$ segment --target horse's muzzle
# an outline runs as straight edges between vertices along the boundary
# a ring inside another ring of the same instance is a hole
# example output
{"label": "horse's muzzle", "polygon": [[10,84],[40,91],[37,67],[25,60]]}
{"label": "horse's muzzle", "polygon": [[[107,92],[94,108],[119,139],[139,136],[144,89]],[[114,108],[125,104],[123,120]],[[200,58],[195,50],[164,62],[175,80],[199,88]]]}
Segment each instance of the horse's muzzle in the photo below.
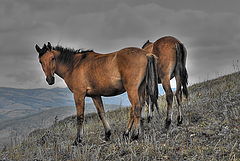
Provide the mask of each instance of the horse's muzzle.
{"label": "horse's muzzle", "polygon": [[46,81],[47,81],[49,85],[53,85],[55,82],[55,78],[52,76],[48,77],[46,77]]}

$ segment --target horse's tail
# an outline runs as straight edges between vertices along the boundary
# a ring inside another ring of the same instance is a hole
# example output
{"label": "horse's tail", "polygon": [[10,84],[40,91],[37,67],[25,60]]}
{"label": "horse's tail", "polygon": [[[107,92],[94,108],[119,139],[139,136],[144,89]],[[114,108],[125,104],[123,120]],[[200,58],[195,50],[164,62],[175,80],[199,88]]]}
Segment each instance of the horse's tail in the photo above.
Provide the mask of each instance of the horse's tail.
{"label": "horse's tail", "polygon": [[188,91],[187,87],[188,83],[188,74],[186,68],[186,63],[187,51],[185,47],[182,43],[177,43],[176,48],[177,62],[177,66],[179,66],[180,72],[179,70],[180,74],[181,84],[183,88],[183,93],[187,99],[188,97]]}
{"label": "horse's tail", "polygon": [[147,57],[148,62],[146,72],[146,90],[145,88],[146,96],[146,101],[149,107],[150,106],[155,105],[156,109],[157,107],[157,112],[159,112],[157,100],[158,98],[158,82],[157,65],[157,58],[156,56],[152,54],[148,54]]}

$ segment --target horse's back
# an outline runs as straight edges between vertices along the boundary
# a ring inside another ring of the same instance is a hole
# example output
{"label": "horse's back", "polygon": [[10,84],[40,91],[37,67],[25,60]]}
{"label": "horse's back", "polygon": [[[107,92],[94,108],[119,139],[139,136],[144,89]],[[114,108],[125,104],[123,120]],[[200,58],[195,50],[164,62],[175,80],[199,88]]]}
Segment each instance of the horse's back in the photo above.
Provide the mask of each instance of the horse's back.
{"label": "horse's back", "polygon": [[181,42],[174,37],[170,36],[167,36],[163,37],[154,42],[153,47],[153,51],[155,55],[159,57],[159,56],[166,55],[170,54],[170,55],[175,53],[176,51],[175,46],[176,48],[176,44],[181,43]]}
{"label": "horse's back", "polygon": [[139,48],[129,47],[130,48],[125,48],[119,51],[118,52],[118,65],[122,80],[125,84],[125,86],[132,86],[136,85],[136,87],[138,87],[144,78],[146,70],[147,64],[147,52]]}
{"label": "horse's back", "polygon": [[169,75],[172,77],[171,75],[173,74],[177,61],[176,52],[176,44],[181,43],[181,42],[174,37],[170,36],[166,36],[164,37],[163,37],[154,42],[152,52],[155,55],[159,58],[158,61],[159,68],[158,68],[160,73],[159,74],[161,73],[161,76],[168,75]]}
{"label": "horse's back", "polygon": [[[125,59],[129,59],[129,60],[131,59],[133,61],[137,61],[137,59],[145,59],[145,57],[148,52],[147,52],[142,49],[134,47],[127,47],[129,48],[125,48],[118,51],[117,53],[120,57],[124,57]],[[135,57],[135,59],[132,59],[132,57]]]}
{"label": "horse's back", "polygon": [[125,91],[124,83],[133,82],[138,78],[143,77],[146,69],[147,63],[147,59],[145,53],[142,49],[134,48],[126,48],[112,53],[106,54],[102,54],[96,53],[88,57],[79,67],[79,73],[83,70],[82,78],[87,85],[88,90],[87,94],[88,96],[95,95],[111,96],[119,94]]}
{"label": "horse's back", "polygon": [[128,47],[118,51],[117,54],[118,60],[118,65],[121,67],[127,68],[131,67],[133,69],[138,66],[142,66],[147,63],[147,56],[146,58],[147,52],[139,48],[132,47]]}
{"label": "horse's back", "polygon": [[162,37],[156,41],[155,40],[155,44],[156,42],[159,43],[169,43],[167,44],[171,43],[173,44],[177,43],[181,43],[178,39],[172,36],[165,36],[163,37]]}

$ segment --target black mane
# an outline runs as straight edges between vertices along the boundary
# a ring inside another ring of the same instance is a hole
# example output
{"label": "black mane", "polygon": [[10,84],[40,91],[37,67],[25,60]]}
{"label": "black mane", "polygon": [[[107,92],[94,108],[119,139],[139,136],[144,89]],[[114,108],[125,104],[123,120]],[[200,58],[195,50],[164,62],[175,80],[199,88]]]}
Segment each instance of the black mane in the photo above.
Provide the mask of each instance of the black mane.
{"label": "black mane", "polygon": [[83,53],[81,54],[89,52],[93,52],[93,50],[89,50],[88,48],[88,50],[78,49],[76,50],[72,48],[66,48],[58,45],[58,46],[53,47],[53,50],[57,50],[58,51],[62,54],[72,55],[76,54],[80,53],[78,54]]}
{"label": "black mane", "polygon": [[149,43],[151,42],[148,40],[147,40],[142,47],[142,49]]}
{"label": "black mane", "polygon": [[80,49],[76,50],[72,48],[67,48],[60,46],[56,46],[52,48],[54,49],[53,50],[59,51],[60,53],[60,54],[57,59],[62,63],[66,65],[71,69],[73,69],[78,64],[79,64],[80,59],[77,59],[73,56],[77,54],[82,54],[81,60],[87,56],[85,55],[89,52],[93,52],[93,50],[86,50]]}

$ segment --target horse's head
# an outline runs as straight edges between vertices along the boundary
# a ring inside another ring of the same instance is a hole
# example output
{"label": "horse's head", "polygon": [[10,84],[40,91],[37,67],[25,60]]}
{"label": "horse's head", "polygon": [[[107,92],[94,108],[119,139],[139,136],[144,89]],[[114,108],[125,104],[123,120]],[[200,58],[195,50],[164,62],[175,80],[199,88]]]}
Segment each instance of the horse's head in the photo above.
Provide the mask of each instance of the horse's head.
{"label": "horse's head", "polygon": [[56,59],[54,54],[54,50],[52,50],[52,47],[50,43],[48,41],[48,45],[44,44],[44,45],[41,49],[36,43],[35,49],[36,47],[36,50],[39,54],[39,61],[41,65],[46,77],[46,81],[47,81],[49,85],[53,85],[55,81],[54,76],[54,75],[56,68]]}

